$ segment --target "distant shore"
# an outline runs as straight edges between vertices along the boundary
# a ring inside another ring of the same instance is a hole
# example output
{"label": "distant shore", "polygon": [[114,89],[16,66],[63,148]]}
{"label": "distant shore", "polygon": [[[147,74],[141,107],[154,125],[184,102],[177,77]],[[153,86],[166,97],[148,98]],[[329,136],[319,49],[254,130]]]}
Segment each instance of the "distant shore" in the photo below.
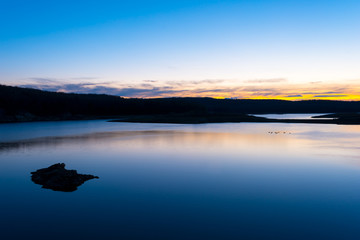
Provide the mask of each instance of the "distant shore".
{"label": "distant shore", "polygon": [[111,120],[108,122],[124,122],[147,123],[159,123],[182,124],[192,124],[215,123],[239,123],[243,122],[262,123],[296,123],[319,124],[347,124],[356,125],[360,124],[360,114],[354,113],[349,113],[343,114],[316,115],[309,119],[275,119],[263,117],[253,116],[245,114],[207,114],[203,115],[189,114],[172,114],[146,115],[126,116],[119,119]]}
{"label": "distant shore", "polygon": [[[152,114],[136,115],[114,116],[74,116],[52,117],[36,117],[30,116],[15,118],[10,118],[0,121],[0,124],[9,123],[37,122],[60,121],[70,121],[93,120],[108,120],[108,122],[121,122],[144,123],[153,123],[176,124],[195,124],[218,123],[293,123],[316,124],[327,124],[350,125],[360,125],[360,113],[337,113],[322,115],[314,113],[307,113],[315,115],[308,119],[277,119],[246,114],[240,114],[218,113],[211,114],[181,113],[179,114],[175,113],[173,114]],[[288,113],[284,113],[285,116]]]}
{"label": "distant shore", "polygon": [[[126,98],[118,96],[90,94],[84,94],[49,92],[33,89],[0,85],[0,123],[47,121],[87,120],[104,119],[115,119],[114,122],[180,123],[187,123],[191,124],[204,123],[241,122],[269,122],[302,123],[341,124],[360,124],[360,118],[357,113],[360,109],[360,101],[307,100],[301,101],[270,100],[240,99],[219,99],[194,97],[174,98],[156,98],[152,99],[132,98]],[[316,114],[336,113],[330,116],[317,117],[313,119],[273,119],[255,116],[252,114],[281,114],[301,113]]]}

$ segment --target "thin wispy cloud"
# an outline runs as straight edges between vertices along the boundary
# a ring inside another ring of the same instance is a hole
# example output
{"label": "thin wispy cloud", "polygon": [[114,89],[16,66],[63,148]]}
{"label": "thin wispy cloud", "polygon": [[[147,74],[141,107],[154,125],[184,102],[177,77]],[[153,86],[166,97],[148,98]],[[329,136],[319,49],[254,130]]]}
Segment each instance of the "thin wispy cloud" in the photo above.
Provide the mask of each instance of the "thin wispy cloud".
{"label": "thin wispy cloud", "polygon": [[61,92],[65,92],[84,93],[89,93],[87,92],[90,88],[91,89],[98,87],[96,84],[90,83],[69,84],[60,84],[56,83],[58,84],[27,84],[19,85],[22,87],[33,88],[48,91]]}
{"label": "thin wispy cloud", "polygon": [[74,77],[70,79],[77,80],[97,80],[100,78],[96,77]]}
{"label": "thin wispy cloud", "polygon": [[314,95],[314,97],[319,98],[330,98],[328,97],[336,98],[345,97],[349,95],[344,95],[346,94],[342,95]]}
{"label": "thin wispy cloud", "polygon": [[143,82],[152,82],[150,83],[159,82],[156,80],[143,80]]}
{"label": "thin wispy cloud", "polygon": [[248,83],[254,83],[252,84],[261,83],[283,83],[289,81],[285,78],[273,78],[271,79],[261,79],[247,80],[243,82]]}
{"label": "thin wispy cloud", "polygon": [[78,81],[82,81],[86,80],[91,81],[98,80],[101,78],[95,77],[78,77],[64,78],[40,77],[31,77],[24,79],[26,80],[44,84],[60,84],[65,82]]}
{"label": "thin wispy cloud", "polygon": [[39,84],[55,84],[60,83],[59,80],[58,80],[54,78],[45,78],[37,77],[34,77],[26,79],[32,81],[33,81]]}
{"label": "thin wispy cloud", "polygon": [[285,97],[292,98],[299,98],[303,97],[303,96],[299,94],[297,95],[289,95]]}
{"label": "thin wispy cloud", "polygon": [[205,80],[201,80],[185,81],[166,81],[165,84],[169,85],[186,86],[194,85],[211,84],[217,84],[225,82],[227,80],[221,79],[203,79]]}

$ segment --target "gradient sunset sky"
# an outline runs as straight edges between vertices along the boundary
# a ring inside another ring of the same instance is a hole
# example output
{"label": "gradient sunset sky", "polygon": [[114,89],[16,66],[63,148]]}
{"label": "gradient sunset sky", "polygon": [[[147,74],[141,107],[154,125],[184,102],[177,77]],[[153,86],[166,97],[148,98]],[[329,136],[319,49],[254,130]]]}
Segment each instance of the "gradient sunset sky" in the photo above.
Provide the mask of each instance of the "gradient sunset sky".
{"label": "gradient sunset sky", "polygon": [[195,0],[118,0],[86,1],[50,0],[37,1],[0,0],[0,84],[31,87],[53,91],[88,93],[103,93],[129,97],[164,97],[197,96],[225,98],[270,98],[295,100],[302,99],[323,99],[360,100],[360,0],[209,0],[205,1]]}

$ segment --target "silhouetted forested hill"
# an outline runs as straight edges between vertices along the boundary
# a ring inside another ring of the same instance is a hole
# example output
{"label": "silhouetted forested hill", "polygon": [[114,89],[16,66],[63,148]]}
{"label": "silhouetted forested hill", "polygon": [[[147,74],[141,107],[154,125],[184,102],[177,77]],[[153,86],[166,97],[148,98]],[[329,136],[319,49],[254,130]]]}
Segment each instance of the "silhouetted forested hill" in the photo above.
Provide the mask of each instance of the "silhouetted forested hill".
{"label": "silhouetted forested hill", "polygon": [[198,114],[204,113],[325,113],[348,112],[360,112],[360,102],[332,101],[321,100],[303,101],[261,100],[241,100],[202,98],[169,98],[147,99],[128,99],[116,96],[89,94],[72,94],[49,92],[38,90],[0,85],[0,122],[48,120],[83,119],[113,117],[118,116],[127,115],[181,113],[194,112]]}

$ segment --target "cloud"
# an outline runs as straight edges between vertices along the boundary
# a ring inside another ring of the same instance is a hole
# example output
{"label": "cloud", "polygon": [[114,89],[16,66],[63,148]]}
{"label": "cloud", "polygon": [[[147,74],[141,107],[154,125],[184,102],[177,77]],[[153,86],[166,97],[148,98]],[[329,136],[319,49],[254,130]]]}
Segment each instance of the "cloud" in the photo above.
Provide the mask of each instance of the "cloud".
{"label": "cloud", "polygon": [[20,87],[33,88],[48,91],[57,92],[76,93],[99,94],[115,95],[129,97],[158,97],[164,95],[169,95],[184,92],[187,90],[177,90],[170,87],[155,87],[149,84],[144,84],[139,87],[113,87],[103,86],[92,83],[80,83],[78,84],[65,84],[51,85],[41,84],[43,85],[36,84],[32,84],[20,85]]}
{"label": "cloud", "polygon": [[301,94],[306,95],[319,95],[336,94],[343,94],[347,92],[351,92],[352,89],[350,88],[336,87],[330,86],[327,88],[331,88],[334,90],[330,91],[326,91],[323,89],[322,88],[312,89],[312,91],[306,91]]}
{"label": "cloud", "polygon": [[143,80],[143,82],[147,82],[154,83],[159,81],[156,80]]}
{"label": "cloud", "polygon": [[57,91],[57,88],[53,89],[53,86],[48,85],[44,85],[30,84],[21,84],[23,85],[19,85],[19,87],[27,88],[31,88],[36,89],[48,91]]}
{"label": "cloud", "polygon": [[198,93],[205,93],[210,92],[221,93],[221,92],[225,93],[229,92],[233,92],[233,90],[228,88],[220,88],[222,89],[216,88],[218,89],[199,89],[191,90],[191,92]]}
{"label": "cloud", "polygon": [[166,81],[166,84],[170,85],[183,86],[197,85],[206,84],[215,84],[222,83],[226,81],[225,79],[204,79],[206,80],[202,80],[184,81]]}
{"label": "cloud", "polygon": [[137,88],[125,88],[118,90],[118,94],[116,95],[131,97],[160,97],[164,95],[167,96],[172,95],[178,93],[184,92],[184,90],[178,90],[170,89],[162,87],[157,87],[149,89]]}
{"label": "cloud", "polygon": [[96,80],[100,78],[96,77],[75,77],[63,79],[61,78],[55,78],[37,77],[29,77],[31,78],[27,78],[27,80],[34,81],[38,83],[44,83],[42,84],[49,83],[60,83],[65,81],[74,80]]}
{"label": "cloud", "polygon": [[334,98],[341,97],[345,97],[349,96],[344,94],[342,95],[314,95],[313,97],[319,98],[323,98],[336,97]]}
{"label": "cloud", "polygon": [[47,78],[35,77],[31,77],[33,78],[28,78],[28,80],[35,81],[36,83],[43,84],[50,84],[59,83],[59,81],[57,79],[53,78]]}
{"label": "cloud", "polygon": [[[324,83],[316,85],[308,83],[304,84],[296,83],[286,83],[287,80],[281,78],[250,80],[246,82],[254,84],[245,84],[239,81],[220,79],[208,79],[188,81],[161,81],[149,79],[134,83],[100,82],[91,81],[91,80],[74,83],[64,82],[54,78],[31,78],[34,83],[20,86],[27,87],[49,91],[73,93],[85,93],[114,95],[126,97],[152,98],[155,97],[217,97],[222,98],[226,97],[249,98],[286,99],[302,98],[311,99],[333,98],[344,99],[353,99],[360,94],[360,85],[341,83]],[[276,84],[258,84],[259,83],[272,83]],[[277,84],[276,83],[286,82],[282,84]]]}
{"label": "cloud", "polygon": [[330,91],[324,92],[321,94],[342,94],[344,90],[345,90],[347,89],[342,89],[342,91]]}
{"label": "cloud", "polygon": [[227,80],[221,79],[204,79],[206,80],[190,81],[189,83],[197,85],[202,84],[216,84],[225,82]]}
{"label": "cloud", "polygon": [[246,83],[276,83],[287,82],[288,80],[284,78],[274,78],[272,79],[261,79],[249,80],[243,81]]}
{"label": "cloud", "polygon": [[33,88],[47,91],[62,92],[69,92],[84,93],[92,87],[92,86],[96,86],[95,84],[91,83],[81,83],[79,84],[28,84],[20,85],[20,87],[22,87]]}
{"label": "cloud", "polygon": [[96,80],[100,78],[97,77],[75,77],[70,79],[77,80]]}
{"label": "cloud", "polygon": [[297,95],[289,95],[285,97],[287,97],[291,98],[298,97],[303,97],[303,96],[299,94]]}

